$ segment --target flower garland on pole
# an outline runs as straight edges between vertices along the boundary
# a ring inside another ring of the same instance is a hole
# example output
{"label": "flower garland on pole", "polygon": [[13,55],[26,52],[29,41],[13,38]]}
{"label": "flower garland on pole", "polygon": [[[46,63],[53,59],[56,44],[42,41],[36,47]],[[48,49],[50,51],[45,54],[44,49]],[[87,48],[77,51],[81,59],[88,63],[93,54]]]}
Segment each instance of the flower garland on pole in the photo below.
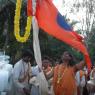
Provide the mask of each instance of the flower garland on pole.
{"label": "flower garland on pole", "polygon": [[[23,43],[27,41],[30,35],[31,25],[32,24],[32,15],[28,15],[28,18],[27,18],[27,24],[25,29],[25,33],[23,37],[21,37],[19,32],[20,32],[19,20],[20,20],[21,6],[22,5],[22,0],[17,0],[17,3],[16,3],[15,17],[14,17],[14,34],[17,40],[18,41]],[[31,1],[32,2],[32,1]],[[31,3],[32,4],[32,3]],[[28,8],[28,7],[27,7]],[[32,9],[32,8],[31,9]]]}

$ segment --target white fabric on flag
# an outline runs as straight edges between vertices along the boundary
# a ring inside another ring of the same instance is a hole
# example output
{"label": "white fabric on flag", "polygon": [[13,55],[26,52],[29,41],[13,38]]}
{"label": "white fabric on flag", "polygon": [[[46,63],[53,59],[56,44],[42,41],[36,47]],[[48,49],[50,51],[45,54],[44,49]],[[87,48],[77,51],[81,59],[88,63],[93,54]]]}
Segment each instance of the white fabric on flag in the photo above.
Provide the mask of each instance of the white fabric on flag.
{"label": "white fabric on flag", "polygon": [[42,66],[41,55],[40,48],[38,36],[39,32],[39,29],[36,17],[34,15],[32,20],[33,26],[33,46],[35,59],[37,64],[38,64],[39,68],[43,69],[42,68]]}
{"label": "white fabric on flag", "polygon": [[[48,84],[46,79],[44,75],[44,73],[42,69],[42,65],[41,54],[40,48],[38,35],[39,33],[39,28],[36,17],[34,15],[32,19],[33,31],[33,44],[34,54],[35,60],[39,67],[42,71],[43,72],[40,72],[37,76],[38,79],[37,79],[40,87],[39,88],[40,95],[47,95],[48,89]],[[35,11],[36,7],[36,0],[34,0],[33,3],[33,13],[35,13],[36,9]],[[43,85],[44,85],[44,86],[43,87]]]}
{"label": "white fabric on flag", "polygon": [[[48,92],[48,83],[44,75],[44,73],[42,69],[42,64],[41,55],[39,42],[38,35],[39,31],[39,27],[38,26],[36,17],[33,17],[33,21],[32,19],[33,23],[33,46],[35,59],[39,67],[40,69],[41,67],[42,72],[41,72],[37,75],[37,79],[39,84],[39,87],[40,95],[49,95],[47,94]],[[39,76],[38,77],[38,75],[39,75]]]}

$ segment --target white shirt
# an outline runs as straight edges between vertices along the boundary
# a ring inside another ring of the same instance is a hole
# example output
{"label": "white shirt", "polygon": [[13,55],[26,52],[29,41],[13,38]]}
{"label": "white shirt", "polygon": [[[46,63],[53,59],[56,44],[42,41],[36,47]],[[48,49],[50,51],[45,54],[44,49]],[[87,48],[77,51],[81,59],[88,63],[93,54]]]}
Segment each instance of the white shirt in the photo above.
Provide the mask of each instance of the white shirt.
{"label": "white shirt", "polygon": [[[21,60],[17,62],[14,67],[13,72],[13,77],[14,83],[15,83],[17,87],[23,88],[28,84],[28,80],[27,77],[25,81],[24,79],[24,81],[20,83],[19,80],[20,79],[25,78],[23,77],[27,74],[29,74],[29,75],[33,73],[31,73],[31,69],[30,65],[31,67],[30,63],[27,63],[22,60]],[[27,73],[27,72],[28,72],[29,73]]]}
{"label": "white shirt", "polygon": [[90,79],[94,79],[95,81],[95,72],[92,70],[90,74]]}
{"label": "white shirt", "polygon": [[39,73],[39,68],[37,64],[36,66],[32,66],[32,75],[37,76],[40,72]]}
{"label": "white shirt", "polygon": [[84,87],[86,83],[85,77],[84,74],[80,80],[80,71],[77,72],[75,77],[77,86],[79,86]]}

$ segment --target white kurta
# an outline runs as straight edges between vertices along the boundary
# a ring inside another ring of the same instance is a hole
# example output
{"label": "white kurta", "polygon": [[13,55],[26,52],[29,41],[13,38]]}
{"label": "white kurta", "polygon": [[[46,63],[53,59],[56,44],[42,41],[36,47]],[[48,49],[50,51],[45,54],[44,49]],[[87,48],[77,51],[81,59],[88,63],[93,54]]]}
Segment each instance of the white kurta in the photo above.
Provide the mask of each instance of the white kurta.
{"label": "white kurta", "polygon": [[48,95],[48,83],[45,77],[43,72],[40,72],[37,76],[37,80],[39,84],[39,89],[40,95]]}
{"label": "white kurta", "polygon": [[79,70],[76,74],[75,79],[76,77],[76,83],[77,85],[80,89],[80,94],[82,95],[83,91],[83,86],[84,88],[86,84],[86,80],[84,79],[86,79],[84,74],[80,79],[80,72]]}
{"label": "white kurta", "polygon": [[[43,72],[41,72],[37,74],[38,75],[34,77],[30,80],[30,84],[34,85],[33,86],[31,90],[31,95],[49,95],[48,92],[48,83],[45,77]],[[33,90],[34,90],[34,91],[33,92]],[[36,91],[36,92],[35,93],[35,91]]]}
{"label": "white kurta", "polygon": [[[10,92],[12,85],[11,86],[12,82],[11,84],[11,79],[13,67],[11,64],[7,64],[10,62],[8,60],[1,60],[0,63],[0,95],[6,95],[7,94],[8,95],[9,91]],[[3,59],[3,55],[2,58]],[[1,57],[1,56],[0,55],[0,57]],[[9,95],[10,95],[10,94],[9,93]]]}
{"label": "white kurta", "polygon": [[[30,63],[26,63],[22,60],[21,60],[15,64],[13,71],[13,81],[15,90],[14,91],[14,95],[25,95],[23,89],[24,87],[27,88],[29,87],[28,81],[29,79],[29,75],[33,74],[31,72],[31,67]],[[19,82],[19,80],[24,78],[26,76],[25,80],[23,82]],[[27,73],[27,77],[26,75]]]}
{"label": "white kurta", "polygon": [[40,72],[39,73],[39,68],[37,64],[36,66],[32,66],[32,76],[33,76],[30,80],[30,84],[32,85],[31,90],[31,95],[40,95],[39,90],[39,83],[37,82],[37,78],[36,77]]}
{"label": "white kurta", "polygon": [[32,76],[36,76],[40,73],[38,65],[34,66],[32,66],[31,70],[32,68]]}
{"label": "white kurta", "polygon": [[90,80],[93,79],[95,80],[95,71],[92,70],[90,74]]}

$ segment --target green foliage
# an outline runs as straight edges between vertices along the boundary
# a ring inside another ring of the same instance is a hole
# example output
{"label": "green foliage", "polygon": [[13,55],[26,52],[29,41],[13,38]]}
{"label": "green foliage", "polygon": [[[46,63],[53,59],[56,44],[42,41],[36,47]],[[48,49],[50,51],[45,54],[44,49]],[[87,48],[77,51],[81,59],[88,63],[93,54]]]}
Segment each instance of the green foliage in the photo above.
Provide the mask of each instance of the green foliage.
{"label": "green foliage", "polygon": [[91,36],[88,42],[88,46],[89,50],[92,60],[93,63],[95,63],[95,28],[93,27],[90,34]]}
{"label": "green foliage", "polygon": [[[6,55],[7,54],[11,56],[11,63],[13,63],[17,60],[19,59],[21,52],[20,54],[21,50],[21,49],[31,46],[32,46],[32,34],[30,37],[28,41],[24,44],[17,42],[15,37],[14,34],[14,23],[15,7],[15,3],[10,1],[6,1],[8,2],[6,4],[5,1],[1,0],[0,2],[3,1],[2,4],[0,3],[2,6],[4,3],[4,7],[1,7],[0,16],[0,49],[2,49],[6,51]],[[26,5],[25,7],[23,2],[23,4],[21,14],[21,18],[20,23],[21,31],[20,31],[23,36],[24,32],[22,31],[25,31],[26,21],[26,17],[27,19],[26,14]],[[5,24],[6,22],[6,26]],[[5,30],[6,28],[6,32]]]}

